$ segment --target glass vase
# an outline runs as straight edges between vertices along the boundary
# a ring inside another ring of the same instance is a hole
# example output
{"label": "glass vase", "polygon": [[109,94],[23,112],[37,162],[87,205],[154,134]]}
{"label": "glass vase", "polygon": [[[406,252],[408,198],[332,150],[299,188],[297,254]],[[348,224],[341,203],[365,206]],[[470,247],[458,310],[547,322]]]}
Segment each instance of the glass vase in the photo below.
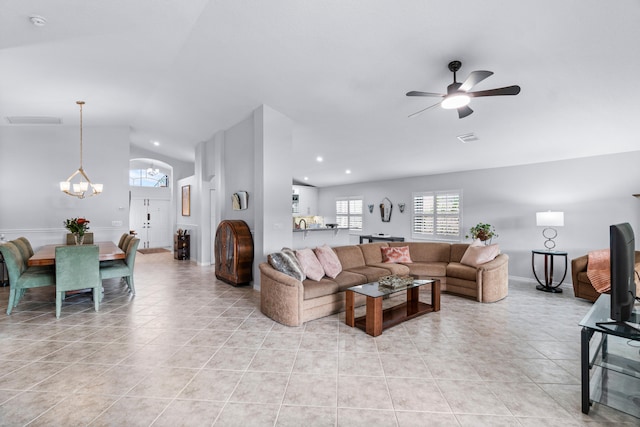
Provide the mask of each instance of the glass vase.
{"label": "glass vase", "polygon": [[74,238],[76,246],[77,245],[82,245],[84,240],[84,235],[74,234]]}

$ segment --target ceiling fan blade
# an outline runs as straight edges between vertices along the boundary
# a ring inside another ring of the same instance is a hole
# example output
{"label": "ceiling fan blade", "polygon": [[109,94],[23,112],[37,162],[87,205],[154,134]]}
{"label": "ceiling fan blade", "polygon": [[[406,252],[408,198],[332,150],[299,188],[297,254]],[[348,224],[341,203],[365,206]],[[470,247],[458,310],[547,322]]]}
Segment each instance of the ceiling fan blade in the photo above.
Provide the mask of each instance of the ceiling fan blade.
{"label": "ceiling fan blade", "polygon": [[442,94],[434,93],[418,91],[411,91],[406,93],[406,96],[422,96],[439,97],[443,97],[446,95]]}
{"label": "ceiling fan blade", "polygon": [[516,95],[520,93],[520,86],[516,85],[500,88],[474,92],[468,92],[467,94],[471,97],[496,96],[501,95]]}
{"label": "ceiling fan blade", "polygon": [[441,104],[441,102],[439,102],[437,103],[432,105],[414,113],[408,116],[410,118],[414,117],[432,108]]}
{"label": "ceiling fan blade", "polygon": [[490,76],[495,73],[489,71],[485,71],[479,70],[481,71],[473,71],[462,84],[458,90],[466,91],[470,90],[474,86]]}
{"label": "ceiling fan blade", "polygon": [[465,106],[457,108],[458,114],[460,119],[464,118],[468,116],[473,113],[473,111],[470,107],[466,106]]}

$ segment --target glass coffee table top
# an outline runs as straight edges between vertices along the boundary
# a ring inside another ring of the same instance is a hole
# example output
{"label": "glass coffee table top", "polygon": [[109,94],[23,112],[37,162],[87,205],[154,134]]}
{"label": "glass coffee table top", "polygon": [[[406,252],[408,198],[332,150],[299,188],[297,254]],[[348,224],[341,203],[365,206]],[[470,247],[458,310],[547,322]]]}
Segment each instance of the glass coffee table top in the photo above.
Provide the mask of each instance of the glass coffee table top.
{"label": "glass coffee table top", "polygon": [[428,284],[433,283],[435,280],[419,280],[417,279],[413,281],[413,283],[408,285],[393,289],[388,287],[380,286],[378,282],[374,282],[361,285],[355,286],[348,288],[348,290],[364,295],[375,298],[382,297],[414,288]]}

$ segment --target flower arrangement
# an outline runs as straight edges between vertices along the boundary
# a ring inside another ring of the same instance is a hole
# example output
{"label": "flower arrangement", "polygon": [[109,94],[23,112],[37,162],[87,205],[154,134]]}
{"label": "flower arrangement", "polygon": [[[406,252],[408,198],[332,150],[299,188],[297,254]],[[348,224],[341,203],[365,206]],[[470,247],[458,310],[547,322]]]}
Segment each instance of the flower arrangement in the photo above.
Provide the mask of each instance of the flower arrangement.
{"label": "flower arrangement", "polygon": [[[479,223],[473,227],[471,227],[469,231],[471,236],[474,240],[478,239],[483,242],[489,241],[490,242],[493,237],[498,237],[498,235],[495,230],[495,229],[492,225],[483,223]],[[470,236],[466,234],[465,238],[469,238]]]}
{"label": "flower arrangement", "polygon": [[88,223],[89,225],[90,221],[84,218],[74,218],[70,219],[65,219],[64,224],[65,228],[70,232],[79,236],[83,236],[89,228]]}

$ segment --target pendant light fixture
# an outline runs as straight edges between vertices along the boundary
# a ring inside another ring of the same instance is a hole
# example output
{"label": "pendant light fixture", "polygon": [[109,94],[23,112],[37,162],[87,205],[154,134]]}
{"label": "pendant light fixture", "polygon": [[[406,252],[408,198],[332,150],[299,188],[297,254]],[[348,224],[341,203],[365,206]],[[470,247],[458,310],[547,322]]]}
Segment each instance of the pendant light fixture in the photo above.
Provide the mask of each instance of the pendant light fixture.
{"label": "pendant light fixture", "polygon": [[[76,101],[80,108],[80,167],[65,181],[60,182],[60,190],[65,193],[71,196],[77,197],[81,199],[99,194],[103,191],[103,184],[92,183],[84,171],[82,166],[83,154],[83,138],[82,115],[82,109],[85,102],[83,101]],[[77,175],[80,175],[79,179],[79,183],[72,183],[72,181]]]}

